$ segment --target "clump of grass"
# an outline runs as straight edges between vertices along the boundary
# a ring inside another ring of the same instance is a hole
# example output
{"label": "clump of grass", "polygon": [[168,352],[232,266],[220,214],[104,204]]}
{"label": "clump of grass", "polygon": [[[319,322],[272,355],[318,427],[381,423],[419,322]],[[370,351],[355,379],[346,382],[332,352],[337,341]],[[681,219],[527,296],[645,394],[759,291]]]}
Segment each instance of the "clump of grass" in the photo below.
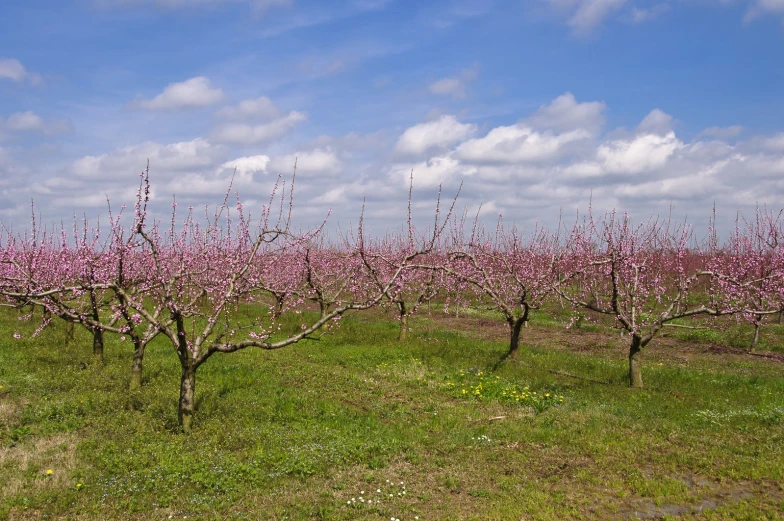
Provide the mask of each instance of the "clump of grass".
{"label": "clump of grass", "polygon": [[465,399],[483,401],[496,401],[525,407],[529,407],[538,413],[563,404],[565,399],[563,395],[545,390],[532,390],[530,386],[508,381],[500,376],[489,374],[481,370],[468,371],[462,369],[443,383],[443,388],[449,392],[455,397]]}

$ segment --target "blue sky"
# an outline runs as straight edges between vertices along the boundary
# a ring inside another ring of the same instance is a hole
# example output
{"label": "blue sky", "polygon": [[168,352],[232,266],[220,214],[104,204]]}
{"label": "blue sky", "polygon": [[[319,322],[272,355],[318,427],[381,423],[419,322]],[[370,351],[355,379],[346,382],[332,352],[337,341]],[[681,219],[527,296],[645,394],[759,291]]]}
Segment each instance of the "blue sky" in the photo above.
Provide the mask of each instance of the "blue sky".
{"label": "blue sky", "polygon": [[379,230],[397,227],[404,219],[408,175],[413,169],[417,211],[424,220],[441,183],[450,194],[463,182],[460,205],[528,227],[536,220],[552,225],[561,211],[568,215],[587,208],[628,210],[638,220],[670,211],[704,224],[714,204],[729,222],[738,210],[749,214],[757,204],[784,207],[784,0],[531,0],[527,1],[279,0],[29,0],[0,4],[0,221],[25,226],[31,198],[45,221],[105,214],[107,195],[114,205],[132,204],[139,173],[149,160],[157,208],[166,209],[173,194],[187,204],[217,203],[236,168],[235,187],[249,206],[265,200],[278,172],[289,176],[295,157],[298,162],[296,210],[300,223],[317,222],[330,208],[334,225],[357,221],[363,196],[368,200],[368,220]]}

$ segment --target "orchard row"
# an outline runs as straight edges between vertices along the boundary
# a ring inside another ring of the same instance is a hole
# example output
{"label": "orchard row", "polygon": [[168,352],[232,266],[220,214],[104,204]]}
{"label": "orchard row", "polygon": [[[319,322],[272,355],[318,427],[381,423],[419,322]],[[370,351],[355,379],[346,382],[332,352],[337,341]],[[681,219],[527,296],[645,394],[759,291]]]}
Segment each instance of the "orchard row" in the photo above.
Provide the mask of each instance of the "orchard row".
{"label": "orchard row", "polygon": [[[252,220],[240,201],[229,206],[229,194],[213,214],[198,219],[191,207],[182,216],[173,202],[171,220],[151,222],[147,212],[150,191],[147,171],[142,177],[133,216],[110,215],[109,231],[92,229],[86,223],[53,233],[34,224],[22,233],[4,228],[0,234],[0,293],[3,305],[27,309],[31,304],[45,310],[38,331],[57,318],[90,330],[96,364],[102,360],[104,334],[119,334],[134,342],[131,386],[141,385],[145,346],[159,334],[169,340],[182,366],[178,422],[187,433],[192,429],[197,369],[215,353],[229,353],[248,348],[277,349],[328,333],[345,313],[391,305],[398,313],[401,340],[406,338],[407,318],[423,304],[437,298],[448,307],[481,301],[499,311],[510,328],[509,357],[519,350],[521,331],[532,313],[554,298],[573,307],[575,319],[607,314],[629,337],[629,385],[642,387],[641,352],[669,322],[688,317],[734,315],[755,325],[754,349],[764,317],[784,310],[784,232],[780,214],[760,209],[751,220],[739,219],[731,235],[720,243],[713,228],[696,231],[687,225],[660,219],[634,225],[626,215],[611,212],[598,217],[589,212],[573,224],[549,231],[538,227],[525,233],[501,221],[491,230],[454,213],[455,200],[446,212],[437,205],[432,226],[425,231],[414,227],[410,209],[399,234],[367,238],[363,223],[334,240],[325,239],[324,224],[301,233],[291,227],[293,202],[281,179],[258,217]],[[302,324],[294,334],[281,326],[293,316]],[[251,304],[257,313],[249,318],[235,310],[238,305]],[[302,313],[316,305],[319,315]]]}

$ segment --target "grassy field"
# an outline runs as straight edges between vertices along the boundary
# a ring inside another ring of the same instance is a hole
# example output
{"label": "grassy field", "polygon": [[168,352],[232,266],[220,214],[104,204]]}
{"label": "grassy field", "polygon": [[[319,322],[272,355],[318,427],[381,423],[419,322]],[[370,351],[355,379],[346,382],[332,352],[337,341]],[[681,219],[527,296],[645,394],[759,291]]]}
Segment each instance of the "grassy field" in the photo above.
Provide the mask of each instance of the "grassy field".
{"label": "grassy field", "polygon": [[[131,345],[108,336],[104,367],[92,367],[89,337],[82,331],[66,346],[61,323],[30,340],[35,324],[20,323],[10,311],[0,316],[0,519],[149,520],[186,519],[476,520],[649,519],[784,519],[784,362],[784,327],[765,327],[763,350],[774,351],[770,356],[751,356],[735,348],[751,336],[742,326],[720,333],[672,328],[645,351],[645,390],[633,391],[626,387],[626,339],[591,324],[567,331],[557,319],[537,319],[524,331],[520,358],[497,365],[507,347],[504,324],[487,312],[471,311],[457,319],[435,314],[413,318],[410,340],[397,342],[397,323],[380,313],[346,317],[337,333],[276,352],[246,351],[211,358],[199,371],[194,435],[178,433],[176,413],[180,367],[166,342],[155,342],[148,348],[143,388],[129,392]],[[11,338],[16,329],[26,334],[22,341]]]}

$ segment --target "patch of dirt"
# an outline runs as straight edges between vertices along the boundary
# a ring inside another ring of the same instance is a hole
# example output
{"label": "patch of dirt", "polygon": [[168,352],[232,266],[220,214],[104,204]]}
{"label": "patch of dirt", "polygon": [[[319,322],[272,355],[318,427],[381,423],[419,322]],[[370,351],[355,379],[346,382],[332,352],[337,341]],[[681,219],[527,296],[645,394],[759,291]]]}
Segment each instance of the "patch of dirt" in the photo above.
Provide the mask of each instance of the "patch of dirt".
{"label": "patch of dirt", "polygon": [[694,475],[679,475],[674,477],[680,480],[690,488],[700,492],[701,499],[686,503],[667,503],[657,504],[650,500],[642,498],[630,498],[620,512],[626,519],[661,519],[667,516],[679,516],[693,514],[698,514],[704,511],[713,510],[721,506],[761,496],[778,500],[784,499],[784,494],[780,488],[768,483],[739,482],[731,484],[719,484],[712,480]]}
{"label": "patch of dirt", "polygon": [[749,351],[744,349],[736,348],[719,344],[710,344],[704,352],[721,354],[723,355],[730,354],[744,356],[753,356],[776,361],[780,363],[784,363],[784,353],[755,351]]}

